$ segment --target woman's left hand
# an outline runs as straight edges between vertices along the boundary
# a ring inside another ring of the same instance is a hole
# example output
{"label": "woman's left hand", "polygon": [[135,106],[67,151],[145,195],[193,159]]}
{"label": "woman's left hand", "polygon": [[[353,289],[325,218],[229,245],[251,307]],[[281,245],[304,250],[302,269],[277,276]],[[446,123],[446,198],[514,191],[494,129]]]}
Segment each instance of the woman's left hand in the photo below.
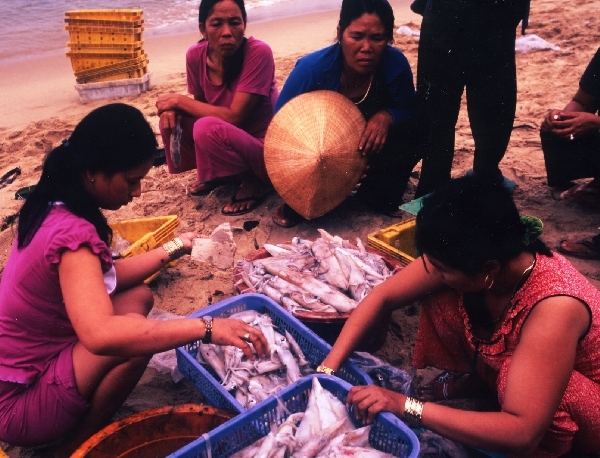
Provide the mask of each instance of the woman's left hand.
{"label": "woman's left hand", "polygon": [[193,240],[200,237],[197,233],[191,232],[186,232],[188,233],[179,234],[178,236],[181,240],[183,244],[183,246],[186,251],[186,253],[190,254],[192,250],[193,244]]}
{"label": "woman's left hand", "polygon": [[368,122],[359,143],[359,150],[362,154],[364,156],[381,151],[386,141],[388,132],[393,120],[391,114],[386,110],[381,110],[373,115]]}
{"label": "woman's left hand", "polygon": [[356,418],[366,424],[371,424],[377,414],[383,411],[387,411],[392,413],[401,418],[404,413],[404,404],[406,400],[406,396],[374,385],[368,386],[355,386],[350,389],[346,402],[347,407],[354,407]]}
{"label": "woman's left hand", "polygon": [[173,110],[177,110],[179,107],[178,102],[181,95],[173,93],[170,93],[159,96],[156,103],[156,106],[158,110],[159,117],[163,112]]}

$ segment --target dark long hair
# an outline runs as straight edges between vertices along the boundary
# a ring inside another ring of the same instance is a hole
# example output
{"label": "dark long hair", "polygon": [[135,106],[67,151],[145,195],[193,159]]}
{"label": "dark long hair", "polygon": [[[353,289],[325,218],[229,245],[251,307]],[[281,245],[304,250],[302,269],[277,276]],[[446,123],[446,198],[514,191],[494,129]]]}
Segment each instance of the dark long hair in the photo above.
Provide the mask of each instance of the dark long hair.
{"label": "dark long hair", "polygon": [[20,210],[18,228],[18,247],[23,248],[29,244],[51,209],[51,203],[61,201],[69,211],[93,224],[101,239],[109,245],[112,233],[105,218],[97,204],[84,187],[84,172],[101,172],[109,176],[119,172],[127,171],[138,166],[154,157],[157,147],[157,142],[153,130],[138,109],[121,103],[116,103],[103,106],[92,111],[79,122],[68,140],[52,150],[45,159],[40,180]]}
{"label": "dark long hair", "polygon": [[386,38],[389,44],[393,42],[394,24],[394,15],[392,7],[387,0],[343,0],[341,6],[339,22],[339,33],[338,40],[349,25],[364,14],[376,14],[380,19],[384,26]]}
{"label": "dark long hair", "polygon": [[528,244],[527,227],[523,222],[509,191],[503,186],[472,176],[468,176],[451,180],[424,199],[422,207],[417,216],[416,225],[416,244],[419,252],[429,255],[447,266],[468,274],[480,273],[486,262],[494,260],[503,265],[521,253],[527,251],[551,256],[551,252],[545,244],[537,238]]}
{"label": "dark long hair", "polygon": [[[239,77],[242,71],[247,43],[247,38],[244,37],[241,45],[236,51],[228,60],[224,69],[223,80],[227,87],[230,88],[232,83]],[[212,12],[215,5],[224,0],[201,0],[199,8],[199,17],[198,15],[199,24],[205,24],[207,19]],[[241,12],[244,24],[247,24],[247,15],[245,7],[244,0],[233,0],[239,8]]]}

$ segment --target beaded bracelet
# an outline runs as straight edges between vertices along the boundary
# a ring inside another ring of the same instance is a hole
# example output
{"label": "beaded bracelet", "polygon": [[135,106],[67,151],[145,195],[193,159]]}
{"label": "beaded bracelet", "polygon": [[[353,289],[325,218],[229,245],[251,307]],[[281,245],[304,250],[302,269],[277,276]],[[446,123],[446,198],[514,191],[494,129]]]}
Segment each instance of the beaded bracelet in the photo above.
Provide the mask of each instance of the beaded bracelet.
{"label": "beaded bracelet", "polygon": [[168,255],[169,261],[172,261],[180,257],[185,254],[185,249],[182,240],[178,237],[177,237],[163,244],[162,247]]}
{"label": "beaded bracelet", "polygon": [[422,413],[424,405],[422,402],[415,398],[411,397],[406,397],[403,416],[412,426],[419,427],[421,426],[422,418]]}

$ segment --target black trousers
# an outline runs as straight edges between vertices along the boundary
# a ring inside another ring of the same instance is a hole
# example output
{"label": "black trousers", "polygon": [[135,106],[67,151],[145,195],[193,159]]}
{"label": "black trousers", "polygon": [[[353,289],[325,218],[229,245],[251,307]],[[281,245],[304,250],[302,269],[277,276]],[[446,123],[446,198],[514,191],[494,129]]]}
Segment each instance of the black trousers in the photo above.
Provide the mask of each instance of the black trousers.
{"label": "black trousers", "polygon": [[396,210],[402,202],[402,198],[405,191],[412,171],[422,157],[425,146],[426,137],[422,122],[417,119],[411,119],[391,128],[388,134],[385,146],[379,153],[375,153],[369,156],[367,175],[362,181],[356,196],[380,209]]}
{"label": "black trousers", "polygon": [[552,187],[564,185],[572,180],[583,178],[600,178],[600,132],[594,133],[570,140],[559,137],[551,132],[541,131],[540,134],[546,169],[548,185]]}
{"label": "black trousers", "polygon": [[466,87],[466,100],[470,125],[475,145],[473,171],[478,175],[501,182],[502,176],[498,166],[506,151],[512,130],[516,107],[516,70],[514,49],[516,30],[509,28],[492,28],[481,37],[467,39],[461,44],[454,43],[451,47],[440,46],[440,36],[425,16],[422,23],[418,54],[417,75],[417,87],[420,110],[428,128],[428,149],[424,156],[419,184],[417,191],[417,197],[431,192],[444,181],[450,179],[455,145],[455,129],[460,109],[462,94]]}

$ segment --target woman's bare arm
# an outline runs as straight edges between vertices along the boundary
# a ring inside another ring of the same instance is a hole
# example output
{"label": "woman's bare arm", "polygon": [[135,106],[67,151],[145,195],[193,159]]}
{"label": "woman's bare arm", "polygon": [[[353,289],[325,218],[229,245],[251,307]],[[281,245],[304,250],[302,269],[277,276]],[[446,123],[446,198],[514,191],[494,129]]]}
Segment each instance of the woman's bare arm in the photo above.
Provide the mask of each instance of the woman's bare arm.
{"label": "woman's bare arm", "polygon": [[257,94],[241,92],[236,92],[229,107],[216,106],[184,95],[171,93],[160,96],[156,103],[158,110],[158,115],[162,117],[163,112],[176,111],[185,113],[192,117],[197,118],[212,116],[223,120],[239,127],[246,121],[258,103],[262,96]]}
{"label": "woman's bare arm", "polygon": [[323,362],[324,365],[334,370],[338,369],[352,352],[361,338],[371,330],[371,326],[386,312],[411,304],[416,300],[441,289],[445,287],[438,277],[426,271],[422,258],[420,257],[376,287],[363,299],[352,313],[346,322],[330,353]]}
{"label": "woman's bare arm", "polygon": [[[62,253],[58,269],[60,284],[68,316],[80,341],[88,351],[95,354],[127,357],[147,355],[167,350],[204,338],[206,327],[202,319],[155,321],[137,314],[116,315],[110,298],[106,291],[103,280],[99,258],[88,248],[83,246],[75,251],[67,250]],[[247,356],[252,357],[252,349],[241,337],[250,332],[258,336],[259,340],[252,342],[260,357],[264,354],[267,348],[266,340],[261,333],[239,320],[225,319],[213,319],[212,342],[222,345],[234,345],[242,349]]]}

